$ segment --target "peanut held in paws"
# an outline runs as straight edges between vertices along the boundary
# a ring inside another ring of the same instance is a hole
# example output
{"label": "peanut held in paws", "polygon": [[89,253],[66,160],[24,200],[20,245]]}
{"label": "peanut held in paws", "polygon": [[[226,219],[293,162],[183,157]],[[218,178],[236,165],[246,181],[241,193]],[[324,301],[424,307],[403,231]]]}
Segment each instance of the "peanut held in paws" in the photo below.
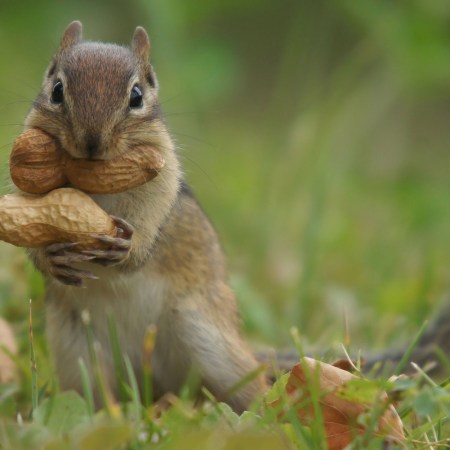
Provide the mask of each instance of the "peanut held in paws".
{"label": "peanut held in paws", "polygon": [[107,194],[122,192],[141,185],[153,179],[164,166],[165,162],[160,153],[153,147],[149,145],[131,147],[129,151],[111,160],[93,160],[72,158],[69,154],[60,148],[52,136],[37,128],[30,128],[17,137],[10,158],[10,174],[15,185],[25,192],[36,194],[48,192],[57,188],[62,187],[68,183],[88,193]]}
{"label": "peanut held in paws", "polygon": [[120,232],[114,220],[87,195],[78,190],[70,188],[63,188],[54,190],[47,194],[38,196],[23,194],[11,194],[0,197],[0,239],[17,246],[26,247],[43,247],[53,243],[70,242],[76,242],[78,248],[101,248],[108,245],[91,235],[105,235],[116,237]]}

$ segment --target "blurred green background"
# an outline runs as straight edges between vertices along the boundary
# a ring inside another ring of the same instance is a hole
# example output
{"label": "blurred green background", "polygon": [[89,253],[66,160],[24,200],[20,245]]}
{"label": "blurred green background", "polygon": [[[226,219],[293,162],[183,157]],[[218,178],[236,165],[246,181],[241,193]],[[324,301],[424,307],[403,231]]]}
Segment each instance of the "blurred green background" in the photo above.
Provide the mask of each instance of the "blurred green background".
{"label": "blurred green background", "polygon": [[[372,0],[298,1],[234,0],[215,2],[204,0],[62,1],[0,0],[0,143],[4,193],[8,192],[7,163],[11,145],[39,88],[44,71],[67,24],[76,18],[83,22],[85,38],[129,44],[135,25],[144,25],[152,38],[152,59],[160,81],[162,107],[179,148],[187,178],[218,231],[229,261],[232,284],[238,293],[246,332],[256,340],[278,346],[290,345],[289,328],[296,324],[309,345],[326,346],[346,338],[345,321],[353,348],[384,347],[411,335],[450,293],[450,1],[444,0],[380,1]],[[26,260],[24,251],[2,243],[0,250],[0,313],[15,321],[25,334],[28,297],[35,299],[36,328],[42,327],[42,282]]]}

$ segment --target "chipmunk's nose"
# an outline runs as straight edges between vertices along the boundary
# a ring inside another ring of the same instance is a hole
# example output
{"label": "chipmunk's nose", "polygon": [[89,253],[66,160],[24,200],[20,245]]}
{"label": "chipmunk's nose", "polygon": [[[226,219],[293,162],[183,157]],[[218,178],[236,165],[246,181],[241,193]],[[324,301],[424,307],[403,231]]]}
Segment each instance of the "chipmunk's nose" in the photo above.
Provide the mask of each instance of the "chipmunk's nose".
{"label": "chipmunk's nose", "polygon": [[97,134],[92,133],[88,133],[86,136],[86,149],[87,155],[89,159],[96,159],[99,153],[100,147],[100,136]]}

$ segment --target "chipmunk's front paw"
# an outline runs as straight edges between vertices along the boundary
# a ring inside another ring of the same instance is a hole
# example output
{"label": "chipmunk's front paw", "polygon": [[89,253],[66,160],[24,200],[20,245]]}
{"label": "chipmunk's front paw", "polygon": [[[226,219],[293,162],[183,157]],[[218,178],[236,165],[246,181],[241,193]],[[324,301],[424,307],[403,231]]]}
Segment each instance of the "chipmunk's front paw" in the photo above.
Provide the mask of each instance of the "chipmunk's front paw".
{"label": "chipmunk's front paw", "polygon": [[103,243],[103,247],[108,247],[105,249],[95,249],[82,251],[82,254],[90,258],[90,262],[96,263],[105,266],[112,266],[121,263],[128,257],[131,247],[131,241],[134,230],[134,228],[124,220],[113,215],[112,217],[119,231],[119,237],[113,237],[106,235],[90,235]]}
{"label": "chipmunk's front paw", "polygon": [[84,280],[89,279],[98,279],[92,272],[72,267],[73,264],[91,261],[94,257],[73,251],[77,244],[78,243],[57,243],[49,245],[45,249],[45,255],[49,265],[49,273],[60,282],[64,284],[80,287],[84,287]]}

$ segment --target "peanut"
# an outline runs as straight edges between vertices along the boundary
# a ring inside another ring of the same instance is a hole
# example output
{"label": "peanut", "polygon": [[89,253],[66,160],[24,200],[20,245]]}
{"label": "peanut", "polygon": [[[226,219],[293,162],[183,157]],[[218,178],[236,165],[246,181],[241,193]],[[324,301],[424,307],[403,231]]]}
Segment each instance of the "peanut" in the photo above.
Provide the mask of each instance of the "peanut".
{"label": "peanut", "polygon": [[15,185],[20,189],[26,192],[35,194],[44,193],[68,184],[90,193],[104,194],[120,192],[142,185],[157,176],[159,170],[164,167],[165,162],[162,156],[154,147],[146,145],[132,147],[127,153],[110,160],[93,160],[72,158],[69,154],[59,147],[54,137],[37,128],[30,128],[17,137],[10,158],[10,174]]}
{"label": "peanut", "polygon": [[118,231],[112,218],[92,200],[89,196],[78,190],[70,188],[59,188],[45,195],[11,194],[0,197],[0,239],[17,246],[26,247],[40,247],[59,242],[78,242],[78,248],[95,248],[102,247],[101,243],[90,235],[93,234],[105,234],[117,237]]}

